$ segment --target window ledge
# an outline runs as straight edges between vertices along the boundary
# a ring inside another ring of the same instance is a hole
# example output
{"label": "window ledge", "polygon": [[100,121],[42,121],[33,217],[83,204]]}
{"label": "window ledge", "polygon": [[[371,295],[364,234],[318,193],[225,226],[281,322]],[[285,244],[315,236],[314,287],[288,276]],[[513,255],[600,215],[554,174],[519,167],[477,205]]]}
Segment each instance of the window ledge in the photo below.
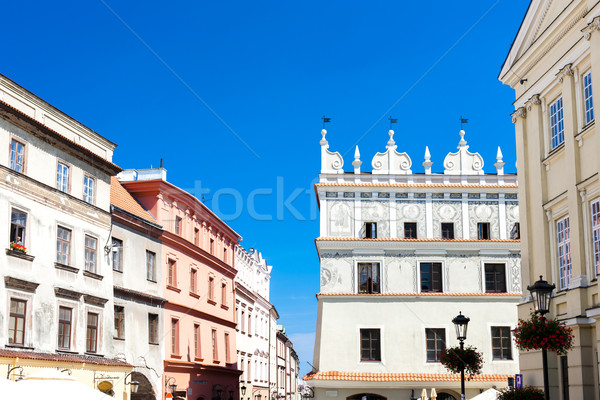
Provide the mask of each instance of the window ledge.
{"label": "window ledge", "polygon": [[198,294],[194,292],[189,292],[189,295],[197,299],[199,299],[201,296]]}
{"label": "window ledge", "polygon": [[541,162],[545,165],[549,165],[550,161],[558,154],[562,152],[563,151],[565,147],[565,143],[564,142],[559,145],[553,149],[549,151],[547,155]]}
{"label": "window ledge", "polygon": [[115,337],[113,337],[114,340],[123,341],[125,341],[125,338]]}
{"label": "window ledge", "polygon": [[213,364],[218,364],[221,362],[218,360],[213,360],[213,362],[212,360]]}
{"label": "window ledge", "polygon": [[31,262],[32,261],[34,260],[35,256],[29,255],[23,252],[19,251],[12,250],[10,249],[6,249],[6,255],[8,255],[14,257],[23,259]]}
{"label": "window ledge", "polygon": [[34,350],[34,347],[26,346],[27,345],[11,344],[6,344],[5,347],[8,348],[12,348],[30,350]]}
{"label": "window ledge", "polygon": [[225,310],[229,310],[229,306],[222,304],[221,303],[221,308]]}
{"label": "window ledge", "polygon": [[113,269],[113,272],[117,272],[122,274],[123,272],[123,270]]}
{"label": "window ledge", "polygon": [[87,351],[83,354],[97,357],[99,357],[103,358],[104,356],[104,355],[94,352]]}
{"label": "window ledge", "polygon": [[69,350],[67,349],[56,349],[57,354],[58,353],[71,354],[79,354],[78,352]]}
{"label": "window ledge", "polygon": [[79,268],[74,267],[64,264],[56,262],[55,261],[54,265],[56,269],[60,269],[63,270],[77,274],[79,270]]}
{"label": "window ledge", "polygon": [[179,293],[181,292],[181,289],[178,288],[170,285],[167,285],[166,288],[168,289],[176,292]]}
{"label": "window ledge", "polygon": [[211,299],[207,299],[207,302],[210,304],[215,305],[217,304],[216,301],[215,301]]}
{"label": "window ledge", "polygon": [[181,359],[182,357],[181,355],[175,354],[171,354],[171,356],[169,357],[176,359]]}
{"label": "window ledge", "polygon": [[103,280],[103,276],[89,271],[83,271],[83,275],[91,278],[99,280]]}
{"label": "window ledge", "polygon": [[202,358],[196,357],[193,359],[197,362],[201,362],[205,360]]}
{"label": "window ledge", "polygon": [[148,279],[149,278],[145,279],[149,282],[156,283],[158,282],[156,280]]}

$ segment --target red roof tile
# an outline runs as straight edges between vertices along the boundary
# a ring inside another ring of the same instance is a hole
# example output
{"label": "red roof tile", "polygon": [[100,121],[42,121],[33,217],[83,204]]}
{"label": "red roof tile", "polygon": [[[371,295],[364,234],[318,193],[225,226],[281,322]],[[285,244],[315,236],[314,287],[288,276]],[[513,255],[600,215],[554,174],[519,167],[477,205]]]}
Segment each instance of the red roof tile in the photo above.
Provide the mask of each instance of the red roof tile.
{"label": "red roof tile", "polygon": [[486,293],[476,292],[466,293],[456,292],[458,293],[450,292],[424,292],[420,293],[412,292],[386,293],[352,293],[334,292],[329,293],[318,293],[317,296],[441,296],[439,297],[447,296],[458,297],[463,296],[467,297],[472,296],[485,296],[496,297],[500,296],[505,297],[518,297],[522,296],[522,293]]}
{"label": "red roof tile", "polygon": [[111,204],[136,216],[152,223],[156,225],[156,221],[152,215],[142,207],[132,195],[121,184],[116,177],[111,177],[111,194],[110,196]]}

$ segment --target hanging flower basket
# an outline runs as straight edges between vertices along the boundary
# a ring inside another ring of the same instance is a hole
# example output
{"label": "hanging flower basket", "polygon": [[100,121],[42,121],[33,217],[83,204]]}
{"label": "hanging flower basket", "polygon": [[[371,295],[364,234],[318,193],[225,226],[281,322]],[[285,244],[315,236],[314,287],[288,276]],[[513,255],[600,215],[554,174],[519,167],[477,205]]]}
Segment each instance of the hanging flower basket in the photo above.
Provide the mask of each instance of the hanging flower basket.
{"label": "hanging flower basket", "polygon": [[528,387],[518,388],[513,388],[502,391],[498,397],[498,400],[544,400],[545,396],[543,391],[532,387]]}
{"label": "hanging flower basket", "polygon": [[456,346],[445,349],[441,355],[440,360],[443,366],[450,371],[454,373],[460,373],[463,362],[464,364],[465,372],[470,376],[480,374],[483,364],[483,358],[482,353],[478,352],[476,348],[469,346],[461,350],[459,346]]}
{"label": "hanging flower basket", "polygon": [[20,252],[26,254],[27,252],[27,250],[25,246],[12,242],[10,244],[10,249],[13,251]]}
{"label": "hanging flower basket", "polygon": [[572,348],[574,335],[571,328],[565,326],[565,324],[555,319],[548,319],[544,320],[536,314],[532,312],[531,319],[527,320],[520,319],[517,327],[514,331],[514,335],[516,344],[519,349],[523,351],[544,349],[555,352],[560,355],[564,355]]}

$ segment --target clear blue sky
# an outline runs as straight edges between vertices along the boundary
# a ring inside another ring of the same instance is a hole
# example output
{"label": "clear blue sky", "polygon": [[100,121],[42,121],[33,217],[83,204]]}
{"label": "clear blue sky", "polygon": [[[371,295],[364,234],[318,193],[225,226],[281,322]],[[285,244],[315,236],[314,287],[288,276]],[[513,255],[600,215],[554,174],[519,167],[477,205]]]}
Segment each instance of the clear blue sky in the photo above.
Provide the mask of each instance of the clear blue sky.
{"label": "clear blue sky", "polygon": [[[318,236],[318,220],[311,219],[312,185],[319,172],[321,115],[332,117],[328,137],[331,149],[345,154],[345,168],[350,171],[354,144],[360,139],[361,156],[368,171],[373,153],[385,150],[389,114],[398,119],[395,138],[400,151],[407,151],[413,161],[413,171],[421,173],[424,148],[429,144],[434,171],[441,172],[444,155],[457,148],[460,115],[470,118],[466,128],[470,150],[481,152],[487,172],[492,172],[497,146],[502,146],[507,172],[515,172],[514,128],[511,122],[513,91],[496,80],[499,70],[526,10],[526,0],[480,0],[416,2],[275,1],[253,2],[72,0],[52,2],[23,0],[3,3],[3,42],[0,48],[0,72],[119,145],[113,160],[123,168],[157,167],[163,157],[170,182],[194,192],[201,188],[222,192],[206,204],[223,215],[241,214],[227,222],[244,237],[243,246],[258,248],[273,267],[271,297],[300,356],[303,374],[311,361],[319,285],[319,264],[313,240]],[[277,218],[277,181],[284,200],[296,192],[300,193],[293,203],[302,219],[284,207]],[[248,213],[248,200],[254,190],[254,215]],[[272,220],[262,220],[256,215],[271,214]]]}

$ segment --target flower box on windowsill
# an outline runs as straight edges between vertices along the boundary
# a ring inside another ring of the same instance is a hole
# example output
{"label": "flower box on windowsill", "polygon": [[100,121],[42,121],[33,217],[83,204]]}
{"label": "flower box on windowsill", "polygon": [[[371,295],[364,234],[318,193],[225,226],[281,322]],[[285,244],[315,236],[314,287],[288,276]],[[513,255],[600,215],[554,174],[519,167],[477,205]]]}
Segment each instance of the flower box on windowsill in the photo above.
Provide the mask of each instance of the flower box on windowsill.
{"label": "flower box on windowsill", "polygon": [[14,250],[9,248],[10,249],[6,249],[6,254],[14,257],[23,259],[29,261],[33,261],[35,257],[36,256],[29,255],[27,254],[23,251],[18,250]]}
{"label": "flower box on windowsill", "polygon": [[94,279],[101,280],[103,279],[103,276],[89,271],[83,271],[83,275]]}

